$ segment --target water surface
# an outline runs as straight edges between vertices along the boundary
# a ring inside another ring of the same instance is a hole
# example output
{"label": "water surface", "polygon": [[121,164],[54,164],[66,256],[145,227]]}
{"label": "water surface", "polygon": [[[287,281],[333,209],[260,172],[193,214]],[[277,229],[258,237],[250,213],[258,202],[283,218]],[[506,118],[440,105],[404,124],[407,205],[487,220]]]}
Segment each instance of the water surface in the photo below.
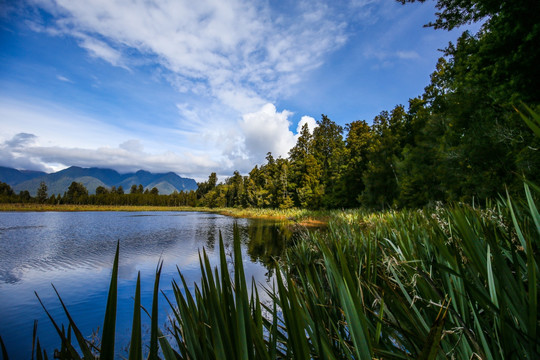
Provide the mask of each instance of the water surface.
{"label": "water surface", "polygon": [[[117,353],[122,356],[129,340],[137,272],[141,272],[141,304],[150,310],[155,268],[161,258],[164,262],[160,286],[166,295],[172,295],[171,279],[179,280],[177,264],[190,285],[200,279],[199,250],[205,248],[211,261],[217,265],[219,230],[221,232],[229,254],[232,247],[233,224],[238,224],[243,238],[242,251],[246,275],[263,285],[269,280],[271,273],[263,264],[282,251],[284,244],[283,238],[292,236],[285,228],[269,222],[230,218],[222,215],[194,212],[45,212],[17,213],[0,213],[0,333],[12,359],[30,359],[33,321],[38,319],[38,333],[41,345],[45,347],[50,357],[59,344],[58,337],[35,295],[35,290],[54,317],[67,325],[67,320],[64,316],[51,284],[55,285],[83,334],[89,336],[102,325],[116,242],[120,243],[117,328]],[[161,296],[159,323],[164,327],[169,311],[165,299]],[[142,328],[148,329],[148,321]]]}

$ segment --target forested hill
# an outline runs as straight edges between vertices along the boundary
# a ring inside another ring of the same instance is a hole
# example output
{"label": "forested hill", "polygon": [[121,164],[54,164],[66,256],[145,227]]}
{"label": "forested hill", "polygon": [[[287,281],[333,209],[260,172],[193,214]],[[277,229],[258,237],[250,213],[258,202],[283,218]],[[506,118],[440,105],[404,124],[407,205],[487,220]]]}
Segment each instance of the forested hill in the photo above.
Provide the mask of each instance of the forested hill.
{"label": "forested hill", "polygon": [[77,182],[83,184],[88,190],[89,194],[94,194],[97,187],[102,186],[109,189],[121,187],[128,191],[132,185],[142,185],[144,189],[148,189],[157,188],[160,194],[168,195],[174,192],[197,190],[197,185],[194,179],[180,177],[176,174],[171,172],[154,174],[146,171],[140,170],[134,173],[121,174],[116,171],[111,169],[93,168],[83,168],[74,166],[55,173],[48,174],[41,172],[36,172],[20,171],[12,168],[0,167],[0,182],[4,182],[10,185],[17,193],[21,191],[27,191],[34,197],[41,182],[45,182],[47,186],[49,194],[64,194],[68,189],[72,182]]}
{"label": "forested hill", "polygon": [[[437,31],[450,30],[470,22],[483,21],[483,26],[477,34],[464,32],[455,44],[451,44],[445,49],[434,70],[423,94],[376,116],[371,125],[362,120],[353,121],[343,128],[323,115],[313,133],[304,128],[295,147],[289,153],[288,158],[275,158],[268,153],[267,162],[243,177],[237,172],[223,184],[218,185],[214,174],[198,188],[203,204],[211,206],[307,207],[314,208],[359,207],[381,208],[390,206],[419,207],[435,201],[482,201],[487,198],[496,198],[507,190],[521,193],[523,177],[538,183],[540,179],[540,142],[522,120],[516,109],[530,116],[524,105],[540,113],[540,26],[540,1],[536,0],[437,0],[437,19],[430,26]],[[415,0],[397,0],[405,4]]]}

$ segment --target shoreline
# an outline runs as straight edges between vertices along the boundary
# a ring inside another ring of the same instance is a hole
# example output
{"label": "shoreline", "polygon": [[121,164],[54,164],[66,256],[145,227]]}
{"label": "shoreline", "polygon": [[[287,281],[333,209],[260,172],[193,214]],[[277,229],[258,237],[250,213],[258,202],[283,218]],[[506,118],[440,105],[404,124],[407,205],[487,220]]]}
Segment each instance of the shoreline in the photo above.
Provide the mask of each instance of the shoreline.
{"label": "shoreline", "polygon": [[5,212],[80,212],[103,211],[127,212],[158,211],[195,212],[206,212],[239,218],[258,219],[293,222],[308,227],[315,227],[326,226],[331,216],[328,211],[315,211],[295,208],[289,209],[270,209],[248,208],[209,208],[205,207],[171,206],[151,206],[129,205],[86,205],[64,204],[55,205],[49,204],[23,203],[4,203],[0,205],[0,213]]}

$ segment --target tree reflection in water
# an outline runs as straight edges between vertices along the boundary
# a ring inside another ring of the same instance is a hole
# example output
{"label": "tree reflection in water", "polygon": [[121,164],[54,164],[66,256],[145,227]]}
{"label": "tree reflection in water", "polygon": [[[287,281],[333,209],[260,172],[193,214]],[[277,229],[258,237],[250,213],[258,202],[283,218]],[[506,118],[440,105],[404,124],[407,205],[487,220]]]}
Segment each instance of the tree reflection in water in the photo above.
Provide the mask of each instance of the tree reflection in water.
{"label": "tree reflection in water", "polygon": [[280,221],[261,219],[251,219],[246,227],[242,229],[244,233],[242,237],[246,243],[248,253],[252,261],[258,261],[264,264],[269,271],[269,276],[272,276],[276,261],[280,259],[286,248],[294,243],[298,238],[311,231],[324,231],[326,227],[306,227],[290,221]]}

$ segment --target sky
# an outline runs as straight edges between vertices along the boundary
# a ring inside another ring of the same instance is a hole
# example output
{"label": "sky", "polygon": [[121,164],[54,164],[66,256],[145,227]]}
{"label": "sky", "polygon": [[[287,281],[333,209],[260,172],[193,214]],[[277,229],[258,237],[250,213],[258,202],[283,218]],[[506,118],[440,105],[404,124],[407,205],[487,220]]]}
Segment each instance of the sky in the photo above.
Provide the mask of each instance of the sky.
{"label": "sky", "polygon": [[451,32],[422,27],[435,18],[434,2],[403,5],[393,0],[290,0],[0,0],[0,166],[52,172],[71,166],[112,168],[120,172],[143,170],[155,172],[172,172],[201,181],[214,171],[222,179],[237,170],[245,174],[257,164],[263,164],[267,152],[284,157],[295,143],[301,126],[306,122],[312,130],[323,113],[342,127],[358,119],[370,122],[377,115],[422,94],[443,48],[460,35],[464,28]]}

